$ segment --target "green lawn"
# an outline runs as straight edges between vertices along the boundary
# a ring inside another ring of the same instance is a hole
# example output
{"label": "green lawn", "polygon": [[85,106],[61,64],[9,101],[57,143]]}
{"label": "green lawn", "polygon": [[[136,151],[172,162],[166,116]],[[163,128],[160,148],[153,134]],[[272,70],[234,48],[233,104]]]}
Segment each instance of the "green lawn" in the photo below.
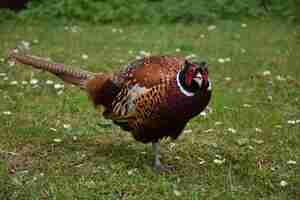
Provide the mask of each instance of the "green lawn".
{"label": "green lawn", "polygon": [[[196,55],[199,60],[207,60],[209,64],[210,76],[214,84],[213,98],[210,104],[211,111],[206,117],[200,116],[195,118],[189,123],[181,137],[176,141],[166,140],[162,142],[162,162],[176,165],[176,172],[169,174],[156,174],[151,167],[152,156],[151,147],[134,141],[130,134],[122,131],[98,113],[83,92],[67,84],[63,89],[55,89],[53,85],[63,83],[53,76],[23,65],[11,66],[1,59],[0,72],[0,199],[147,199],[189,199],[194,200],[211,199],[292,200],[300,197],[300,27],[280,21],[249,21],[235,22],[227,21],[217,22],[214,31],[210,24],[170,25],[92,25],[80,23],[66,26],[57,22],[23,22],[11,20],[0,24],[0,57],[5,58],[9,50],[21,44],[26,46],[28,41],[32,54],[50,58],[55,61],[82,67],[95,72],[116,70],[145,51],[154,54],[165,54]],[[54,84],[48,84],[46,80],[53,80]]]}

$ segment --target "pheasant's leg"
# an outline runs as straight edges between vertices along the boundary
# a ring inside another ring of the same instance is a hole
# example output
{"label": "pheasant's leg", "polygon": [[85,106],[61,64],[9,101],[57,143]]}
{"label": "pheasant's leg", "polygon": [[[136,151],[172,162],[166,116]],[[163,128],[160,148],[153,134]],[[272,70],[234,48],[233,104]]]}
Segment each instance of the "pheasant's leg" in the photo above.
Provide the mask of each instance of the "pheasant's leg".
{"label": "pheasant's leg", "polygon": [[157,142],[153,142],[152,145],[154,156],[154,168],[160,171],[167,171],[165,172],[173,171],[174,169],[174,167],[169,165],[165,166],[161,164],[160,159],[160,145],[158,141]]}
{"label": "pheasant's leg", "polygon": [[157,168],[161,168],[162,164],[161,166],[160,157],[160,146],[159,142],[153,142],[152,145],[154,156],[154,167]]}

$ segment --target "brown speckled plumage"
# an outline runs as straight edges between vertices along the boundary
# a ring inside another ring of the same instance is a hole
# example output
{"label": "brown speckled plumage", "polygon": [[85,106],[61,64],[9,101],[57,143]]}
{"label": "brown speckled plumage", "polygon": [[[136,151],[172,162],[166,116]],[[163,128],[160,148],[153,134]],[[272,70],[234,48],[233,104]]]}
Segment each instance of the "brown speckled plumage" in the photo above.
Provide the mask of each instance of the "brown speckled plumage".
{"label": "brown speckled plumage", "polygon": [[[10,58],[22,63],[31,65],[37,68],[46,70],[56,75],[65,81],[77,85],[86,90],[89,95],[96,106],[102,105],[105,109],[103,114],[105,118],[110,119],[116,124],[126,131],[130,131],[135,139],[141,142],[146,143],[150,142],[156,143],[161,139],[165,137],[177,138],[189,120],[201,112],[208,104],[211,96],[210,83],[205,63],[193,63],[182,57],[168,56],[152,56],[133,61],[118,72],[110,74],[100,73],[93,73],[68,69],[62,64],[51,63],[41,58],[18,53],[11,53]],[[202,84],[197,86],[196,75],[201,77],[197,80]],[[160,166],[159,159],[156,164]]]}

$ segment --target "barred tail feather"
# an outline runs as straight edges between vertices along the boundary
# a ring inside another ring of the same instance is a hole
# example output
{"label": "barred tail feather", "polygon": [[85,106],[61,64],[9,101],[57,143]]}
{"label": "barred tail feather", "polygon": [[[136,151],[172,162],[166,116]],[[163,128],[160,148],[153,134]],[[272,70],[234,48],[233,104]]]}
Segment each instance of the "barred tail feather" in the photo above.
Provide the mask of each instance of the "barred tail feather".
{"label": "barred tail feather", "polygon": [[96,75],[93,73],[77,69],[76,70],[72,69],[65,65],[60,63],[56,63],[49,61],[44,58],[38,57],[31,55],[26,54],[17,52],[13,52],[9,54],[9,59],[21,63],[21,64],[30,65],[35,68],[47,71],[57,76],[67,83],[70,83],[80,87],[80,88],[84,89],[87,81],[94,77]]}

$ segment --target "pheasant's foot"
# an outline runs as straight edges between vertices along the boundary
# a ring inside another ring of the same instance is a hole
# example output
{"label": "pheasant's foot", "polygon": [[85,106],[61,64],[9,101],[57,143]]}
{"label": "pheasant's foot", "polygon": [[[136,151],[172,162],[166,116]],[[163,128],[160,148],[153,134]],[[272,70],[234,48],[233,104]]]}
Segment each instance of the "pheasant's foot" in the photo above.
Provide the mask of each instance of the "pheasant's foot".
{"label": "pheasant's foot", "polygon": [[155,170],[157,170],[159,172],[173,172],[175,169],[175,167],[171,165],[162,165],[160,161],[160,147],[159,142],[154,142],[156,143],[152,143],[153,150],[154,154],[154,166]]}

